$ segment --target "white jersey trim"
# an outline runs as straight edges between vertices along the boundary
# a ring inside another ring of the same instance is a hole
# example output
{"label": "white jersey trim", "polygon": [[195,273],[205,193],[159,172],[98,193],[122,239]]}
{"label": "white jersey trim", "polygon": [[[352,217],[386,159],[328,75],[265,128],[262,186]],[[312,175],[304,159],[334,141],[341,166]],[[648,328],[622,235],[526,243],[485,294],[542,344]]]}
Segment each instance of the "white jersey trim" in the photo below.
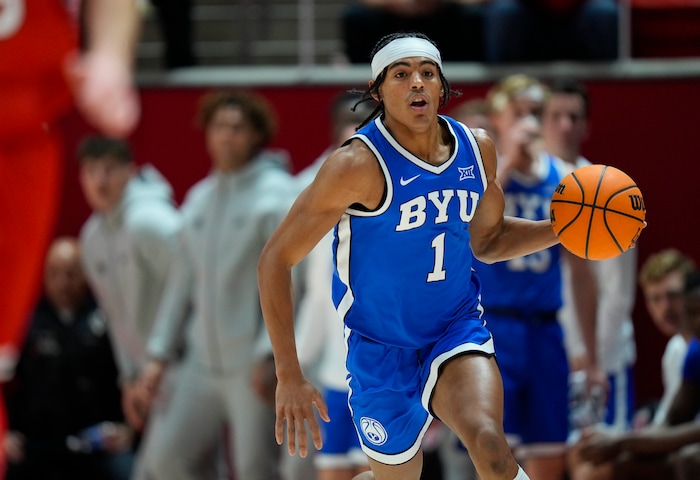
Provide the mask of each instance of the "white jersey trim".
{"label": "white jersey trim", "polygon": [[354,295],[352,291],[349,279],[350,247],[351,232],[350,223],[350,216],[346,213],[341,218],[337,226],[337,235],[338,239],[336,255],[336,267],[340,281],[346,286],[346,291],[338,305],[337,310],[341,318],[344,320],[347,313],[351,307],[354,301]]}
{"label": "white jersey trim", "polygon": [[379,116],[375,121],[375,123],[380,132],[389,143],[403,156],[418,167],[436,174],[439,174],[446,170],[454,161],[457,156],[459,145],[456,139],[456,137],[449,123],[445,120],[443,120],[449,129],[452,136],[455,140],[455,147],[449,159],[445,162],[436,166],[430,164],[414,155],[397,142],[381,121]]}
{"label": "white jersey trim", "polygon": [[345,212],[352,215],[365,217],[378,216],[385,212],[389,207],[393,198],[393,185],[390,174],[386,165],[385,161],[375,145],[364,134],[357,134],[350,138],[356,138],[360,140],[368,146],[375,156],[381,168],[385,178],[385,184],[387,189],[386,193],[386,197],[381,205],[376,210],[370,211],[366,211],[353,208],[348,208]]}

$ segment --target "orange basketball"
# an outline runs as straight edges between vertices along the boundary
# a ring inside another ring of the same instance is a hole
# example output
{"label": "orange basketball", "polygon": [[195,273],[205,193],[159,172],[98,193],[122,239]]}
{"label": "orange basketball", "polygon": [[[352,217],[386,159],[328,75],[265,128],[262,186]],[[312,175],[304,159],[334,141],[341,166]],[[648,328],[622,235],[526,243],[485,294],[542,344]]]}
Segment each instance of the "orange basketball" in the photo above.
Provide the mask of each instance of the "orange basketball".
{"label": "orange basketball", "polygon": [[645,224],[646,209],[641,191],[633,180],[624,172],[614,167],[596,164],[578,168],[563,178],[551,199],[550,215],[552,226],[562,245],[571,252],[580,257],[592,260],[601,260],[617,256],[635,245]]}

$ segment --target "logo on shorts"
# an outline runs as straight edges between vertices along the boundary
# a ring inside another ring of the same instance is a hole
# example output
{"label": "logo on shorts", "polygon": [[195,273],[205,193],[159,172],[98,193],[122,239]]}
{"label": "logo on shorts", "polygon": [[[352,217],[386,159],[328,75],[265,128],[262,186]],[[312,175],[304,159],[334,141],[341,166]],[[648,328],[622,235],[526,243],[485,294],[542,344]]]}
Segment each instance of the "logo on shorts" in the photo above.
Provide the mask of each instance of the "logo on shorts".
{"label": "logo on shorts", "polygon": [[380,422],[372,418],[366,417],[362,417],[360,420],[361,429],[363,434],[368,441],[375,445],[382,445],[387,441],[388,435],[385,429]]}

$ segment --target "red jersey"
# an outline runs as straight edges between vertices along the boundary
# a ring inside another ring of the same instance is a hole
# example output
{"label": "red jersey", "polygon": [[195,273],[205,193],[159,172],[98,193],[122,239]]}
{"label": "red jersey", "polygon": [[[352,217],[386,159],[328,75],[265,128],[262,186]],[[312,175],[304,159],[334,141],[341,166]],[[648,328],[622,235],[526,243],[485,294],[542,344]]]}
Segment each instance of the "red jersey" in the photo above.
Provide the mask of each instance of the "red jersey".
{"label": "red jersey", "polygon": [[78,26],[62,0],[0,0],[0,109],[0,142],[19,134],[35,131],[47,122],[53,121],[71,105],[71,95],[63,71],[66,57],[78,48]]}

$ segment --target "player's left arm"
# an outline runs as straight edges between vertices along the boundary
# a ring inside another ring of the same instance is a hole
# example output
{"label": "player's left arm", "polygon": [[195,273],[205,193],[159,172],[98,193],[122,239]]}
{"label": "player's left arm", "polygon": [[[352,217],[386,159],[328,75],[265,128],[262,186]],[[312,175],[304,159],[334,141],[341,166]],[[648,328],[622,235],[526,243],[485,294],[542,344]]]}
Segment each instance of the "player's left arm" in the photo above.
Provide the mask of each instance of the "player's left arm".
{"label": "player's left arm", "polygon": [[549,220],[536,221],[504,216],[505,199],[502,187],[496,175],[497,163],[496,151],[492,140],[484,130],[474,129],[473,131],[480,150],[487,181],[487,185],[470,225],[471,246],[475,256],[480,260],[486,263],[490,263],[507,260],[539,251],[559,243]]}
{"label": "player's left arm", "polygon": [[590,261],[577,256],[569,252],[565,248],[561,247],[563,261],[567,263],[571,274],[572,296],[574,310],[586,352],[586,370],[588,386],[599,385],[606,391],[608,390],[607,378],[600,369],[598,363],[597,334],[597,306],[598,302],[597,289],[597,282]]}

